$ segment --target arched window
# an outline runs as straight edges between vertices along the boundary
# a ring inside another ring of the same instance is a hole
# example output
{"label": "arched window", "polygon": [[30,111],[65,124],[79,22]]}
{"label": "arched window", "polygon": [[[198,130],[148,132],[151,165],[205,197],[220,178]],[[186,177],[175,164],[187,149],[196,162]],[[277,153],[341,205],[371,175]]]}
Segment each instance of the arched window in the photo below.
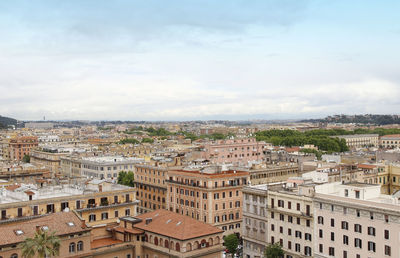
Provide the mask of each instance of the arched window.
{"label": "arched window", "polygon": [[186,247],[186,251],[192,251],[192,244],[191,243],[187,243]]}
{"label": "arched window", "polygon": [[148,242],[148,236],[149,235],[145,234],[145,242]]}
{"label": "arched window", "polygon": [[71,244],[70,242],[69,249],[70,254],[71,253],[75,252],[75,246],[76,246],[74,242],[72,242]]}
{"label": "arched window", "polygon": [[208,240],[210,246],[214,245],[213,244],[213,239],[211,238],[209,238],[209,242]]}
{"label": "arched window", "polygon": [[157,245],[158,245],[158,238],[156,236],[154,239],[154,244]]}
{"label": "arched window", "polygon": [[175,250],[179,252],[180,251],[180,247],[179,243],[176,243],[175,248]]}
{"label": "arched window", "polygon": [[216,245],[220,243],[220,238],[217,236],[215,239],[215,243]]}
{"label": "arched window", "polygon": [[165,240],[164,243],[165,248],[169,248],[169,241],[167,240]]}
{"label": "arched window", "polygon": [[77,244],[77,251],[83,251],[83,241],[79,241]]}
{"label": "arched window", "polygon": [[10,258],[18,258],[18,256],[15,252],[14,254],[12,254]]}
{"label": "arched window", "polygon": [[195,241],[193,248],[195,250],[199,248],[199,242],[197,241]]}

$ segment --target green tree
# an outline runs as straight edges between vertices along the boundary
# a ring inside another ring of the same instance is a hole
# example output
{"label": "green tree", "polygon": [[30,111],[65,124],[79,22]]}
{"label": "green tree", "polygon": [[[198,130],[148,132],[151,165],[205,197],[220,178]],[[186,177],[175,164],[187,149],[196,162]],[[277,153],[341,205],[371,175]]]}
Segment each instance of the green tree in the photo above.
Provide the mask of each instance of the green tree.
{"label": "green tree", "polygon": [[227,248],[230,254],[232,254],[232,258],[233,256],[233,254],[236,253],[237,248],[239,243],[239,240],[236,234],[230,234],[224,238],[224,244]]}
{"label": "green tree", "polygon": [[281,246],[277,243],[273,244],[271,244],[267,246],[264,253],[264,257],[267,258],[278,258],[283,257],[284,253]]}
{"label": "green tree", "polygon": [[22,161],[26,163],[30,163],[30,156],[27,154],[25,154],[22,160]]}
{"label": "green tree", "polygon": [[139,144],[140,142],[139,140],[132,138],[126,138],[128,139],[123,139],[116,143],[121,144],[125,144],[129,143],[130,144]]}
{"label": "green tree", "polygon": [[155,141],[153,139],[149,138],[143,138],[142,141],[142,143],[152,143]]}
{"label": "green tree", "polygon": [[124,172],[126,171],[122,171],[120,172],[119,172],[117,180],[118,184],[126,185],[127,186],[134,187],[134,173],[132,171]]}
{"label": "green tree", "polygon": [[35,232],[34,238],[26,238],[22,244],[22,257],[29,258],[37,257],[41,258],[55,256],[59,256],[60,244],[60,240],[56,235],[55,237],[55,232],[49,233],[46,231],[41,229]]}

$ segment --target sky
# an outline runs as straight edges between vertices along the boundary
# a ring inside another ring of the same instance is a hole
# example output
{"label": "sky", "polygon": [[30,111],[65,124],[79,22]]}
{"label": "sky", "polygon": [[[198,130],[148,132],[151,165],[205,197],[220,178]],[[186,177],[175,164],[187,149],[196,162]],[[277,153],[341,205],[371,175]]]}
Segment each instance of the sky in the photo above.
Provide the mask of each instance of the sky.
{"label": "sky", "polygon": [[92,0],[25,0],[0,1],[0,115],[23,120],[63,120],[67,119],[90,120],[173,120],[228,119],[233,120],[264,119],[313,118],[336,114],[400,114],[400,1],[340,0],[167,0],[126,1]]}

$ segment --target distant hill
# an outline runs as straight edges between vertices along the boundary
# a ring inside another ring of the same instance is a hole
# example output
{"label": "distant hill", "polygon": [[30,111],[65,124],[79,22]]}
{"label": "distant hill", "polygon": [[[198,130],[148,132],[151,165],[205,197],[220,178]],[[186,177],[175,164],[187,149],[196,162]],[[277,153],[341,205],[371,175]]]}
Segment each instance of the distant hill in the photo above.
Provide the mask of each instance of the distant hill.
{"label": "distant hill", "polygon": [[368,124],[381,125],[396,124],[400,124],[400,115],[380,115],[366,114],[364,115],[341,115],[329,116],[325,118],[321,119],[315,119],[303,120],[300,122],[318,122],[339,123],[345,123]]}
{"label": "distant hill", "polygon": [[11,125],[12,125],[16,126],[17,124],[17,120],[12,118],[0,116],[0,128],[6,128],[10,126]]}

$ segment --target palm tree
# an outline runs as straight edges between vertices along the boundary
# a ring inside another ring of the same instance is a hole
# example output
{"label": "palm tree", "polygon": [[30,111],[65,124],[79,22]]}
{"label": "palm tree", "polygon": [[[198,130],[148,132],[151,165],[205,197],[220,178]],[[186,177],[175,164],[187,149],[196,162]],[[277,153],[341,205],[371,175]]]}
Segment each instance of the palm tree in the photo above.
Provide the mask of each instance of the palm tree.
{"label": "palm tree", "polygon": [[33,238],[26,238],[22,245],[22,257],[28,258],[37,257],[42,258],[54,256],[58,256],[60,248],[60,240],[56,235],[55,237],[55,232],[50,233],[46,230],[38,229],[35,234]]}

